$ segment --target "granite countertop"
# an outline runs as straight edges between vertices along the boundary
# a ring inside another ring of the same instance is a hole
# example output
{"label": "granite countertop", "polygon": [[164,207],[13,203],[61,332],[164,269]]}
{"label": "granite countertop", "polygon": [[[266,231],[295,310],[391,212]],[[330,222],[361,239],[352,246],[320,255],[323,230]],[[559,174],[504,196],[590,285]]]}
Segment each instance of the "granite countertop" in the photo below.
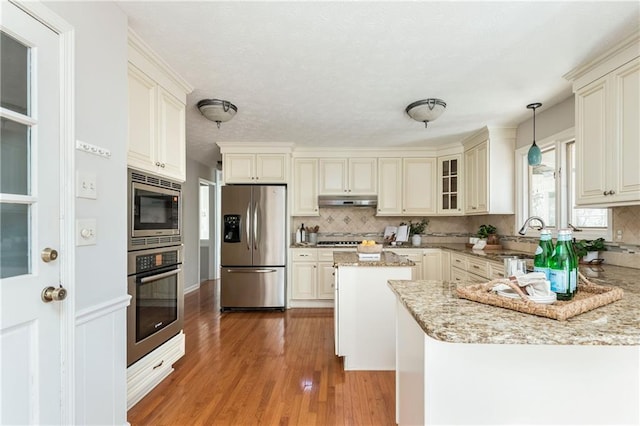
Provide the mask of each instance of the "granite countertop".
{"label": "granite countertop", "polygon": [[[534,257],[533,253],[528,253],[506,249],[498,250],[473,250],[464,244],[454,243],[426,243],[419,246],[413,246],[410,244],[403,244],[399,246],[384,245],[383,252],[391,249],[400,253],[404,250],[409,249],[426,249],[431,248],[438,249],[442,249],[459,252],[464,254],[471,255],[491,261],[502,262],[505,256],[515,255],[532,259]],[[337,248],[353,249],[355,253],[356,247],[342,246],[330,247],[332,246],[320,246],[308,244],[292,244],[290,248],[316,248],[330,250]]]}
{"label": "granite countertop", "polygon": [[637,278],[626,268],[607,265],[603,267],[580,267],[581,272],[596,284],[617,286],[625,290],[623,299],[563,321],[559,321],[522,313],[459,298],[455,294],[456,285],[469,285],[438,281],[389,281],[390,287],[427,335],[435,339],[452,343],[501,344],[597,345],[640,345],[640,285]]}
{"label": "granite countertop", "polygon": [[381,253],[381,257],[379,261],[364,260],[360,260],[356,251],[351,252],[334,252],[334,265],[339,267],[342,266],[377,267],[410,267],[415,265],[414,261],[408,260],[405,256],[397,255],[396,253],[388,251],[384,251]]}

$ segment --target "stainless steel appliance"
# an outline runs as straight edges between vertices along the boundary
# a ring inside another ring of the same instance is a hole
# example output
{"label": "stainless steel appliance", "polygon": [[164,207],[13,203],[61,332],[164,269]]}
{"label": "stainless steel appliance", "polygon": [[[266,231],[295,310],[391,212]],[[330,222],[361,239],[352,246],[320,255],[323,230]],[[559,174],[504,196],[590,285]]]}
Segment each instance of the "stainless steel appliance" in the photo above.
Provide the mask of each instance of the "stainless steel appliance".
{"label": "stainless steel appliance", "polygon": [[129,366],[180,332],[183,326],[183,299],[182,246],[171,246],[130,252],[128,256],[128,292],[132,297],[131,302],[127,309],[127,365]]}
{"label": "stainless steel appliance", "polygon": [[128,173],[128,199],[129,203],[128,222],[129,235],[128,244],[128,251],[156,247],[162,247],[182,244],[182,203],[181,184],[161,177],[145,174],[129,168]]}
{"label": "stainless steel appliance", "polygon": [[318,241],[316,245],[320,247],[356,247],[361,241],[362,240],[357,241],[353,240],[338,240],[336,241]]}
{"label": "stainless steel appliance", "polygon": [[221,311],[236,309],[271,308],[285,310],[286,272],[286,187],[275,185],[230,185],[222,187],[221,211],[222,215],[221,270],[221,293],[220,297]]}

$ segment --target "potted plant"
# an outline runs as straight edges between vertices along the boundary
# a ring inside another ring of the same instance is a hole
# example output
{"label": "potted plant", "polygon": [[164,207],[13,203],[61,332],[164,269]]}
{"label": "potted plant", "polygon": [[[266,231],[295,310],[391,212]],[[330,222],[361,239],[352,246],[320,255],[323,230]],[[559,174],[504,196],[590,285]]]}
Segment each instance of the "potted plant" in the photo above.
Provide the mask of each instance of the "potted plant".
{"label": "potted plant", "polygon": [[423,234],[429,222],[429,220],[423,217],[419,222],[415,222],[415,223],[410,220],[408,224],[409,230],[409,234],[412,239],[412,246],[421,246],[421,234]]}
{"label": "potted plant", "polygon": [[486,240],[488,245],[496,245],[500,242],[497,233],[497,229],[495,226],[488,224],[484,224],[480,226],[477,235],[480,238]]}
{"label": "potted plant", "polygon": [[593,261],[597,259],[600,251],[606,251],[607,249],[604,243],[604,238],[599,238],[594,240],[587,240],[583,239],[578,241],[574,241],[573,246],[576,256],[581,259],[581,263],[588,263]]}

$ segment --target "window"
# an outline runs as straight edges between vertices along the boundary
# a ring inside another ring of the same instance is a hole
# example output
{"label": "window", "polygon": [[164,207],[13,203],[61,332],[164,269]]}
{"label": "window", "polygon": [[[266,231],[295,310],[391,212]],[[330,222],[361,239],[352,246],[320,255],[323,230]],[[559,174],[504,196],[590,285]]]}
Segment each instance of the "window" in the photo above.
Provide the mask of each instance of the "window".
{"label": "window", "polygon": [[[574,237],[581,239],[591,239],[602,237],[609,241],[611,240],[610,211],[605,208],[578,208],[574,206],[575,200],[575,143],[573,135],[573,129],[566,131],[537,143],[540,147],[542,152],[542,161],[539,166],[529,167],[527,163],[527,154],[529,146],[518,149],[516,153],[517,167],[517,202],[516,229],[518,229],[528,216],[539,216],[544,220],[547,227],[553,230],[572,226],[580,230],[574,232]],[[536,231],[528,230],[528,235],[537,235]]]}
{"label": "window", "polygon": [[210,229],[209,225],[210,221],[209,202],[209,186],[205,184],[201,184],[199,194],[200,221],[200,240],[209,240],[210,236]]}

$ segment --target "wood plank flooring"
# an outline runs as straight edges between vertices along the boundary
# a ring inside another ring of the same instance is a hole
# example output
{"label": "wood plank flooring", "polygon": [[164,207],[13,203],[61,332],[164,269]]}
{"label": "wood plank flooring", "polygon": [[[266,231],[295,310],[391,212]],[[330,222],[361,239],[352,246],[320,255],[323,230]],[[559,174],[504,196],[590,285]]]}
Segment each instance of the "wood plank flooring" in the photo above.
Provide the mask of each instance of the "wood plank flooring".
{"label": "wood plank flooring", "polygon": [[334,355],[333,309],[292,309],[285,312],[247,312],[219,313],[218,281],[206,281],[199,290],[188,294],[185,299],[185,313],[186,355],[174,365],[175,371],[140,402],[128,411],[128,421],[134,426],[151,425],[395,425],[395,372],[344,372],[341,359]]}

